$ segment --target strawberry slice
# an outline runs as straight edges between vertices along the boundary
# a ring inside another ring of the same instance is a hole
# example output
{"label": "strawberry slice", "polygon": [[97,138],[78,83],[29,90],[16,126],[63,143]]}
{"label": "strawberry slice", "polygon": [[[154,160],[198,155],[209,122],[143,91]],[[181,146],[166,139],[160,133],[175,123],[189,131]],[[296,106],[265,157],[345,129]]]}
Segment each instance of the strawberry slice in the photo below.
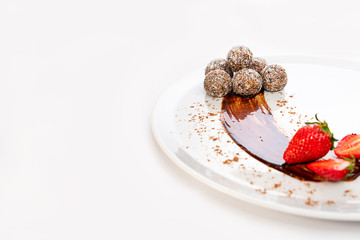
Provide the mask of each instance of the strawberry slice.
{"label": "strawberry slice", "polygon": [[352,159],[333,159],[321,160],[313,162],[307,164],[307,167],[314,172],[324,178],[330,181],[341,181],[353,172],[354,168],[358,168],[355,165],[355,158],[352,157]]}
{"label": "strawberry slice", "polygon": [[325,156],[333,147],[336,140],[330,130],[326,121],[322,122],[318,120],[317,115],[315,115],[317,122],[306,123],[307,125],[302,127],[295,133],[283,155],[283,158],[287,163],[292,164],[308,162],[313,161]]}
{"label": "strawberry slice", "polygon": [[341,158],[349,158],[350,156],[351,155],[355,157],[353,158],[360,159],[360,135],[358,134],[351,134],[346,136],[338,143],[338,144],[334,151],[337,156]]}

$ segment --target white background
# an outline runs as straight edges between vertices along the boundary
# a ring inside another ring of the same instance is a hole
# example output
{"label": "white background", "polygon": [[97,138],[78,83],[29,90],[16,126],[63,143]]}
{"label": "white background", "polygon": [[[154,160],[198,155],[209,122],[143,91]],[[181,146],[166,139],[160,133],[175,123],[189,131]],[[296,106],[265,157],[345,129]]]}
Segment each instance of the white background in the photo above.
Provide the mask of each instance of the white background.
{"label": "white background", "polygon": [[360,223],[317,220],[299,217],[260,208],[225,195],[197,181],[177,167],[164,155],[155,142],[151,132],[151,113],[157,98],[166,87],[188,72],[205,65],[215,57],[224,57],[232,46],[240,44],[249,46],[256,56],[295,55],[331,57],[360,62],[359,5],[354,1],[287,1],[283,0],[223,1],[84,1],[79,0],[37,1],[0,0],[0,239],[240,239],[322,239],[359,239]]}

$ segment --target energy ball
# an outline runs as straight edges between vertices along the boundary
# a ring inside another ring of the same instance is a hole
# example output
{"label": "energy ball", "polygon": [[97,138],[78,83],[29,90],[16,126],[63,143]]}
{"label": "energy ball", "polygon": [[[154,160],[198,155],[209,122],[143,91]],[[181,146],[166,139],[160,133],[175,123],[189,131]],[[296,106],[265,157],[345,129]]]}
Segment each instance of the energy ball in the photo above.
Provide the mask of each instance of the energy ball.
{"label": "energy ball", "polygon": [[205,76],[204,83],[204,88],[207,94],[214,97],[222,97],[224,96],[231,91],[231,84],[232,80],[229,74],[223,70],[215,70],[210,72]]}
{"label": "energy ball", "polygon": [[232,71],[234,72],[238,71],[243,68],[249,68],[252,60],[253,55],[249,48],[244,46],[236,46],[229,50],[227,57],[227,61]]}
{"label": "energy ball", "polygon": [[228,64],[225,59],[221,59],[219,58],[211,61],[207,66],[205,70],[205,75],[206,75],[210,72],[218,69],[223,70],[228,73],[232,78],[233,74],[231,70],[229,65]]}
{"label": "energy ball", "polygon": [[261,73],[264,68],[265,68],[267,64],[265,59],[258,57],[253,57],[252,60],[250,68],[253,69],[258,72]]}
{"label": "energy ball", "polygon": [[269,65],[264,68],[262,72],[263,81],[264,89],[268,91],[279,91],[283,89],[286,86],[287,82],[287,75],[285,70],[282,66],[275,64],[271,65]]}
{"label": "energy ball", "polygon": [[242,69],[234,74],[233,80],[232,83],[233,91],[238,94],[244,97],[254,96],[255,95],[261,91],[263,81],[261,75],[256,71],[252,69]]}

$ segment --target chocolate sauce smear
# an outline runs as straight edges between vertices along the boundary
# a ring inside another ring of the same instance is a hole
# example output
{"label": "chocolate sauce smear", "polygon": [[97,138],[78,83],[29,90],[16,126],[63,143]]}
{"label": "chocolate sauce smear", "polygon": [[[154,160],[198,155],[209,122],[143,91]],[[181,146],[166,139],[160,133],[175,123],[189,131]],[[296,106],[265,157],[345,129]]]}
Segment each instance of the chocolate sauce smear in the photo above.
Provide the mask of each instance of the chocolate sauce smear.
{"label": "chocolate sauce smear", "polygon": [[[260,93],[254,97],[248,98],[243,98],[237,95],[231,94],[226,95],[223,99],[222,105],[221,120],[225,128],[233,140],[244,150],[256,159],[267,165],[284,173],[300,180],[315,181],[327,181],[308,169],[305,164],[294,164],[296,165],[287,164],[283,159],[283,154],[289,144],[289,140],[278,128],[268,105],[265,99],[264,93]],[[355,180],[360,174],[359,169],[355,169],[352,175],[348,176],[346,181]]]}

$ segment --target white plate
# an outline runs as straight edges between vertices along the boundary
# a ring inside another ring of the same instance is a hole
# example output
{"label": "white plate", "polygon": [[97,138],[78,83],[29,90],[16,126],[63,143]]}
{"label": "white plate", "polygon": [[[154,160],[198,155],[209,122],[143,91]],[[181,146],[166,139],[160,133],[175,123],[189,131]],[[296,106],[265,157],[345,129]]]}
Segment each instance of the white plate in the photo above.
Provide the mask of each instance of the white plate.
{"label": "white plate", "polygon": [[[179,166],[193,176],[216,189],[253,204],[280,211],[310,217],[326,219],[356,221],[360,221],[360,177],[353,182],[314,182],[300,181],[268,167],[250,156],[236,145],[225,131],[220,121],[221,99],[212,98],[206,95],[203,89],[204,69],[200,69],[180,79],[166,90],[160,97],[154,109],[152,126],[154,135],[158,143],[165,153]],[[289,82],[284,91],[276,93],[266,93],[265,96],[276,121],[289,137],[305,122],[318,112],[320,120],[326,119],[336,138],[340,138],[350,133],[360,133],[359,115],[357,111],[359,98],[357,93],[360,88],[360,64],[326,59],[299,57],[273,57],[267,59],[269,63],[279,63],[287,70]]]}

